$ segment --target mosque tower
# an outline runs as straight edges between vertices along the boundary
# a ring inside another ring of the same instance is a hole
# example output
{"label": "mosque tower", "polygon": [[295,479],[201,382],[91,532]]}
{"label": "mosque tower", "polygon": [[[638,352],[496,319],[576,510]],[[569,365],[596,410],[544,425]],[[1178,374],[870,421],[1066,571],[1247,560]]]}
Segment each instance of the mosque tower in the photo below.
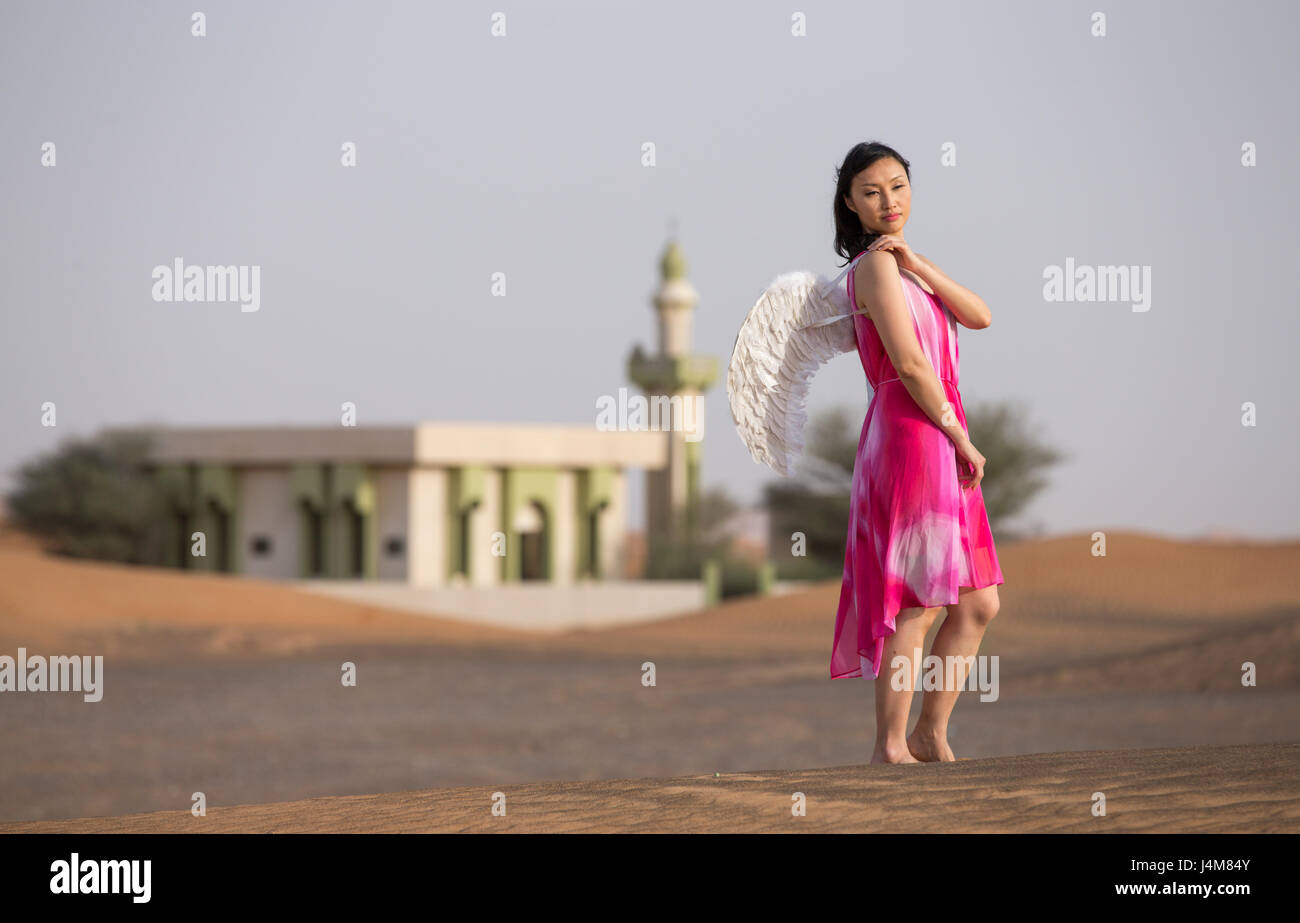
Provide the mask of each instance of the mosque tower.
{"label": "mosque tower", "polygon": [[669,429],[669,410],[672,414],[667,468],[646,472],[647,537],[681,541],[697,529],[703,428],[703,395],[718,378],[718,358],[691,353],[693,314],[699,295],[686,277],[686,261],[675,238],[668,243],[660,262],[661,283],[653,299],[658,322],[658,354],[646,355],[638,343],[628,360],[628,378],[643,390],[649,405],[647,426]]}

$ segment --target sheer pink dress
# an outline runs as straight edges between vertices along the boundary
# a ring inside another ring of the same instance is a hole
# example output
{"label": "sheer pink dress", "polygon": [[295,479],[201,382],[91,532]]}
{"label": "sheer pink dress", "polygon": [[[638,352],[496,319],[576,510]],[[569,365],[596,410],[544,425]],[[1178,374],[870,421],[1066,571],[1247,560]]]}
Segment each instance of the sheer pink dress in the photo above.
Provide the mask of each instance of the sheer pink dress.
{"label": "sheer pink dress", "polygon": [[[836,620],[830,668],[831,678],[879,676],[885,638],[894,633],[896,616],[902,608],[946,606],[957,602],[959,587],[982,587],[1004,583],[980,488],[964,489],[959,484],[955,448],[946,434],[919,408],[895,371],[872,321],[864,314],[854,315],[859,357],[873,392],[863,425],[855,459],[842,586]],[[968,426],[958,387],[959,356],[956,320],[947,307],[900,270],[900,279],[920,345],[936,373],[963,429]],[[854,274],[859,253],[847,273],[849,302],[856,309]]]}

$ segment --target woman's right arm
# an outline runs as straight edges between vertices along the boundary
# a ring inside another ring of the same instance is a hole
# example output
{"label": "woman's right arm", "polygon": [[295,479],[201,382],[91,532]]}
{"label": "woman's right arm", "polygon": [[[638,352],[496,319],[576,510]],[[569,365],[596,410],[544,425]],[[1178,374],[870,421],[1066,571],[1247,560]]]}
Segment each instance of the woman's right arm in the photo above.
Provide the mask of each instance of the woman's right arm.
{"label": "woman's right arm", "polygon": [[923,351],[916,335],[911,311],[906,304],[895,257],[886,250],[872,251],[861,258],[854,271],[855,295],[862,304],[858,306],[868,311],[894,368],[918,407],[947,434],[957,448],[959,455],[970,460],[964,449],[973,447],[948,399],[936,373]]}

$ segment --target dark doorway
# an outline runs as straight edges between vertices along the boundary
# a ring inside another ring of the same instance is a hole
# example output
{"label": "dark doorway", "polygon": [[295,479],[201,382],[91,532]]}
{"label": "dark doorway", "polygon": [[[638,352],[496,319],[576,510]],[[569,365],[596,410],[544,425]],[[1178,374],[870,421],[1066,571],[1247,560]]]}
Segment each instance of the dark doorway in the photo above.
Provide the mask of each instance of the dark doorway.
{"label": "dark doorway", "polygon": [[600,510],[590,512],[588,519],[588,526],[587,530],[588,536],[586,569],[588,574],[595,579],[600,577],[600,552],[599,529]]}
{"label": "dark doorway", "polygon": [[471,508],[461,512],[459,516],[459,531],[456,564],[456,572],[463,575],[467,578],[470,576],[470,563],[469,559],[470,553]]}
{"label": "dark doorway", "polygon": [[358,510],[352,502],[344,502],[344,508],[347,519],[350,576],[359,578],[364,576],[365,524],[365,514]]}
{"label": "dark doorway", "polygon": [[525,519],[528,531],[520,531],[519,536],[521,561],[520,580],[545,580],[548,576],[546,568],[548,524],[546,509],[534,501],[530,506],[529,514]]}
{"label": "dark doorway", "polygon": [[324,577],[324,518],[321,511],[304,501],[301,506],[304,528],[306,575],[310,577]]}
{"label": "dark doorway", "polygon": [[176,550],[178,567],[183,570],[191,569],[192,565],[191,556],[191,518],[189,514],[183,511],[176,511],[175,517],[177,532],[177,543]]}
{"label": "dark doorway", "polygon": [[537,580],[544,579],[544,543],[543,532],[520,533],[521,553],[521,580]]}
{"label": "dark doorway", "polygon": [[213,569],[218,572],[227,573],[231,571],[231,564],[229,548],[230,515],[214,501],[209,501],[208,510],[210,519],[212,523],[212,534],[207,536],[208,552],[214,563]]}

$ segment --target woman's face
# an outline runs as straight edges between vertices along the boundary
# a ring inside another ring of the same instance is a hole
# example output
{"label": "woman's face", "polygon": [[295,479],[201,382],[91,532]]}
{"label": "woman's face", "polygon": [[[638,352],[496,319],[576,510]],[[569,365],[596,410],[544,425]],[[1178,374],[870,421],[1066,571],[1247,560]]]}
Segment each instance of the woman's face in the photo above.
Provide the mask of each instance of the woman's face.
{"label": "woman's face", "polygon": [[910,216],[910,185],[905,170],[899,162],[892,158],[883,158],[860,172],[852,180],[846,202],[851,210],[859,216],[864,231],[875,234],[899,234]]}

